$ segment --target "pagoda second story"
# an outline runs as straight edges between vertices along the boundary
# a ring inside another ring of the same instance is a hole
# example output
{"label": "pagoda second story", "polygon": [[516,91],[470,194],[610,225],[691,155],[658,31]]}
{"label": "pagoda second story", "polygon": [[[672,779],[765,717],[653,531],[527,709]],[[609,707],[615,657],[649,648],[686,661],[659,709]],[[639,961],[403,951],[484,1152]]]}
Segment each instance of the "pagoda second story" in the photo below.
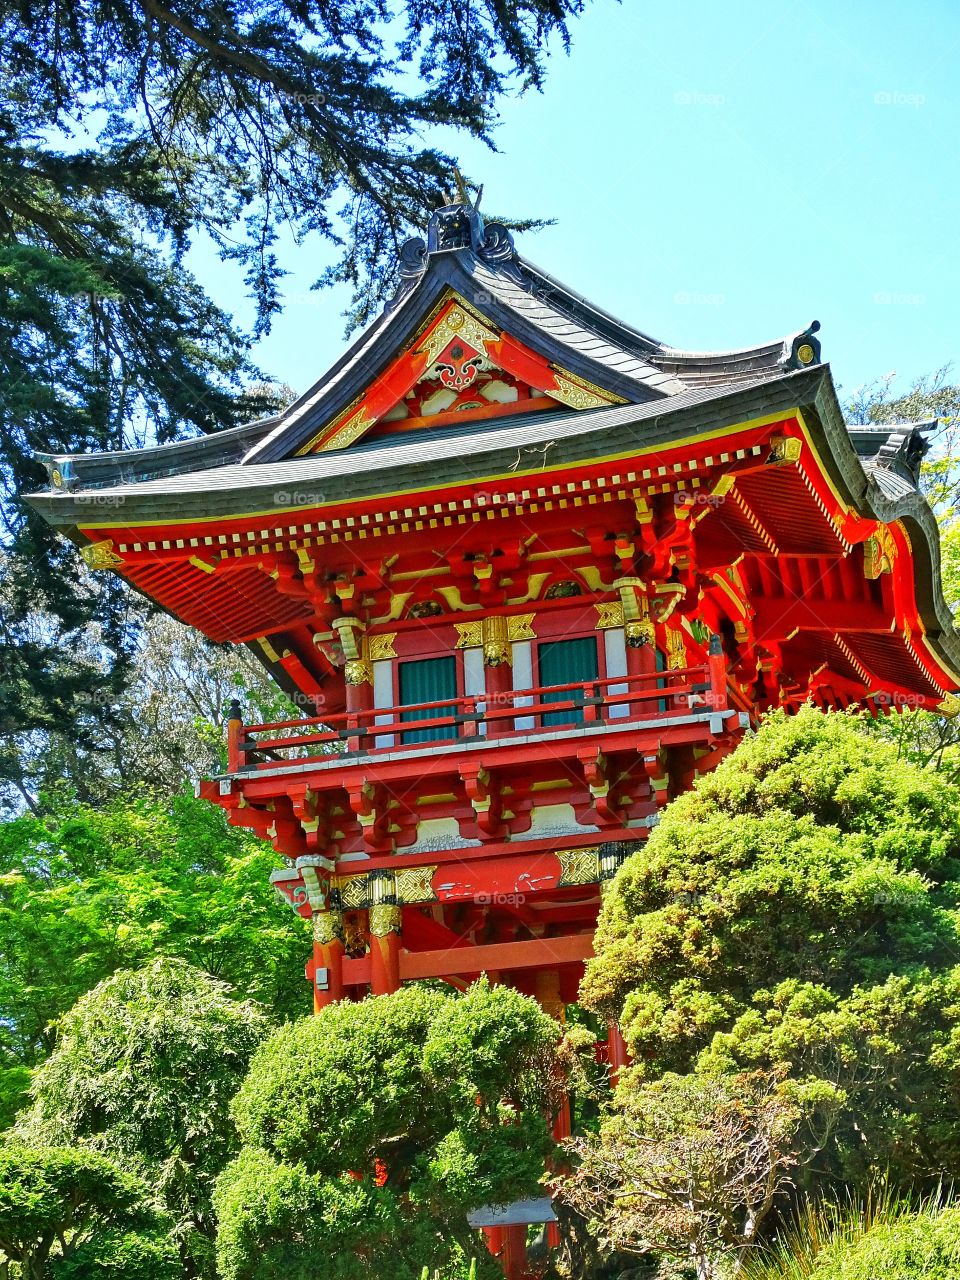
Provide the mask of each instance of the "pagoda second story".
{"label": "pagoda second story", "polygon": [[654,825],[660,807],[726,754],[760,713],[773,706],[955,709],[960,653],[939,584],[937,528],[917,485],[925,425],[847,429],[820,348],[817,325],[747,350],[702,354],[672,348],[611,317],[519,257],[508,231],[463,202],[440,210],[399,256],[397,296],[329,371],[280,416],[205,438],[122,454],[49,459],[50,489],[30,502],[77,544],[93,569],[110,571],[213,641],[248,645],[303,711],[298,719],[272,725],[231,724],[229,770],[201,791],[284,855],[276,888],[315,925],[314,983],[319,1005],[361,989],[392,990],[401,980],[435,975],[457,983],[490,971],[558,1006],[572,998],[591,940],[602,883]]}

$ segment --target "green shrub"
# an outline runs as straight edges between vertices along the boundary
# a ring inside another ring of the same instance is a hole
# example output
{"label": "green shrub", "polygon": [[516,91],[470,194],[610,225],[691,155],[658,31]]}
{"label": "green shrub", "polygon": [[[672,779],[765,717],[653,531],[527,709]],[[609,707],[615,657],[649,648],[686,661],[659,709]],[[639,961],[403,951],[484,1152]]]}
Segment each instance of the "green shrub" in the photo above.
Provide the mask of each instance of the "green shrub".
{"label": "green shrub", "polygon": [[879,1196],[842,1205],[807,1202],[793,1226],[776,1242],[745,1263],[740,1280],[952,1280],[960,1274],[960,1204],[942,1208],[936,1198],[913,1205],[903,1199],[882,1191]]}

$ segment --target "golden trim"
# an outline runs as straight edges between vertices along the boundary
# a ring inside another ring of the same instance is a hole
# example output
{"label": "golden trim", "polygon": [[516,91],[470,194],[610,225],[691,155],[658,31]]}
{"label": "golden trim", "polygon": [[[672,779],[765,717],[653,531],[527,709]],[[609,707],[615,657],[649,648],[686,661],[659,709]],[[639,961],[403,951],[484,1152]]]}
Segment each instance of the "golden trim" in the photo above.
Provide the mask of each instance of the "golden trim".
{"label": "golden trim", "polygon": [[344,448],[350,445],[360,436],[376,424],[377,419],[370,415],[364,406],[337,429],[334,434],[324,441],[312,452],[320,453]]}
{"label": "golden trim", "polygon": [[95,571],[116,569],[124,564],[122,557],[113,551],[113,539],[105,539],[80,548],[80,554],[88,568]]}
{"label": "golden trim", "polygon": [[398,657],[393,644],[397,633],[379,633],[368,636],[368,650],[367,657],[370,662],[374,662]]}
{"label": "golden trim", "polygon": [[415,355],[425,354],[427,361],[427,371],[431,368],[445,348],[456,338],[460,338],[479,354],[487,356],[486,344],[499,342],[502,336],[483,323],[474,315],[467,312],[455,295],[452,307],[427,337],[423,345],[412,349]]}
{"label": "golden trim", "polygon": [[508,615],[492,615],[462,623],[454,623],[458,636],[455,646],[456,649],[473,648],[501,643],[501,622],[506,624],[506,637],[511,644],[520,641],[536,639],[536,633],[533,626],[536,615],[534,613]]}
{"label": "golden trim", "polygon": [[328,910],[326,911],[314,911],[312,917],[312,933],[313,941],[320,945],[328,945],[337,940],[343,941],[343,921],[341,912]]}
{"label": "golden trim", "polygon": [[548,396],[578,410],[601,407],[608,407],[612,404],[624,402],[618,399],[612,399],[605,393],[601,393],[599,388],[594,388],[571,375],[556,372],[554,376],[554,386],[544,388]]}
{"label": "golden trim", "polygon": [[865,579],[872,580],[892,572],[896,554],[896,546],[889,526],[880,524],[874,534],[867,538],[864,544],[864,554],[863,571]]}
{"label": "golden trim", "polygon": [[432,881],[438,869],[437,865],[401,869],[396,872],[396,894],[399,901],[404,904],[411,904],[438,901],[437,895],[434,891]]}
{"label": "golden trim", "polygon": [[561,866],[561,872],[557,888],[571,886],[598,883],[600,878],[599,855],[597,848],[578,848],[572,849],[556,850],[556,856]]}
{"label": "golden trim", "polygon": [[511,643],[515,642],[536,639],[536,633],[533,626],[536,614],[532,613],[517,615],[511,615],[507,620],[509,638]]}
{"label": "golden trim", "polygon": [[482,620],[478,620],[462,623],[454,623],[458,636],[455,648],[459,649],[480,647],[483,643]]}
{"label": "golden trim", "polygon": [[384,937],[391,933],[400,933],[402,921],[402,914],[400,906],[395,904],[380,903],[370,906],[369,911],[369,931],[372,937]]}
{"label": "golden trim", "polygon": [[595,629],[600,630],[622,627],[624,623],[624,612],[622,603],[618,601],[595,603],[594,607],[597,612],[598,618]]}

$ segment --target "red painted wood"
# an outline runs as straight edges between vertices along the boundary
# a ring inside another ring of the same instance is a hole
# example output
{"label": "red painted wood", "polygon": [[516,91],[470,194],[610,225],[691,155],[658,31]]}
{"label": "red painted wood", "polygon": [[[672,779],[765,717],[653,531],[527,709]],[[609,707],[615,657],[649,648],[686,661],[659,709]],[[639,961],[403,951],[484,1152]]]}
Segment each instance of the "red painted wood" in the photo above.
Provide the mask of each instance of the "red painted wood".
{"label": "red painted wood", "polygon": [[400,977],[405,980],[421,978],[471,974],[495,970],[511,970],[581,963],[593,955],[593,939],[591,934],[577,934],[564,937],[486,944],[463,950],[400,953]]}

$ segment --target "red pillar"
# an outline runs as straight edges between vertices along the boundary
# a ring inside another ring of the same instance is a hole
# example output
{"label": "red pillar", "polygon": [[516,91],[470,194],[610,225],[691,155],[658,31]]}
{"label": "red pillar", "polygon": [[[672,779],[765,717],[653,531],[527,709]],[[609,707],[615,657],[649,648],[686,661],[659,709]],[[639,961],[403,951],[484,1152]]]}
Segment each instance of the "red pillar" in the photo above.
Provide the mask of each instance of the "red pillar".
{"label": "red pillar", "polygon": [[528,1270],[526,1241],[527,1229],[525,1223],[503,1227],[503,1249],[501,1255],[501,1262],[506,1280],[527,1280],[529,1274]]}
{"label": "red pillar", "polygon": [[344,950],[342,916],[338,910],[313,912],[314,1008],[315,1013],[330,1004],[343,999],[344,994],[343,971]]}
{"label": "red pillar", "polygon": [[622,1069],[630,1064],[626,1043],[616,1022],[611,1021],[608,1025],[607,1047],[610,1070],[610,1080],[612,1088],[617,1084]]}
{"label": "red pillar", "polygon": [[371,990],[374,995],[392,994],[400,988],[399,957],[400,953],[401,907],[395,904],[381,903],[370,906],[370,938]]}
{"label": "red pillar", "polygon": [[[628,627],[627,632],[626,659],[628,677],[646,676],[656,672],[656,660],[655,647],[652,642],[637,644]],[[645,718],[656,710],[656,702],[650,699],[630,704],[630,715],[637,718]],[[631,691],[635,690],[647,693],[655,687],[652,680],[644,679],[629,687]]]}
{"label": "red pillar", "polygon": [[[346,702],[345,707],[348,718],[347,725],[349,729],[368,727],[371,722],[371,717],[361,713],[370,712],[373,707],[372,671],[369,662],[359,660],[347,664],[345,683]],[[348,740],[348,745],[351,750],[359,750],[367,740],[359,735]]]}
{"label": "red pillar", "polygon": [[509,694],[513,687],[512,668],[508,661],[501,661],[494,665],[485,664],[485,700],[487,716],[492,712],[498,712],[498,718],[486,720],[486,732],[488,737],[497,737],[513,728],[513,718],[504,713],[513,705]]}

